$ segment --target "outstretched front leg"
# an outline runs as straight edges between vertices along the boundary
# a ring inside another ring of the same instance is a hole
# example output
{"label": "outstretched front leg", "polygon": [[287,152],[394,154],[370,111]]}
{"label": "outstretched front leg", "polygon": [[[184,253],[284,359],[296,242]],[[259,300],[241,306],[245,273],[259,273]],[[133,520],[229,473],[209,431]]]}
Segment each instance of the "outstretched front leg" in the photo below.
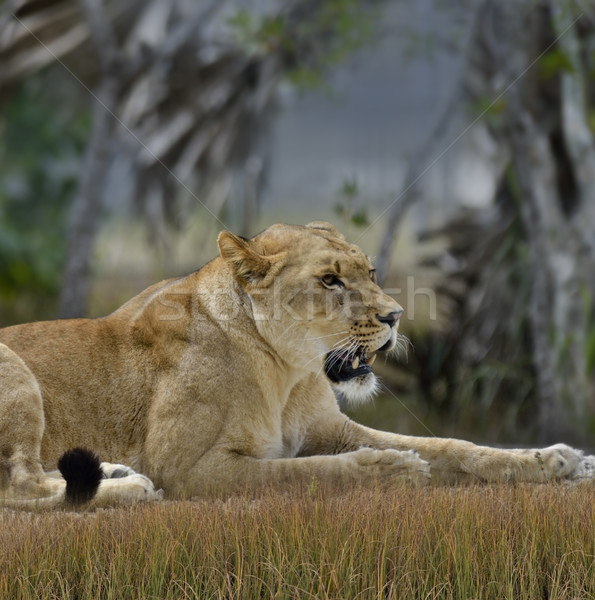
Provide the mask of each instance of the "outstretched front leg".
{"label": "outstretched front leg", "polygon": [[434,480],[448,482],[544,482],[565,479],[576,479],[588,477],[589,459],[584,457],[582,452],[561,444],[541,449],[502,449],[476,445],[462,440],[452,439],[406,436],[390,434],[370,430],[361,432],[375,445],[395,447],[411,447],[430,463]]}
{"label": "outstretched front leg", "polygon": [[333,490],[349,488],[358,483],[362,483],[371,487],[390,488],[403,483],[426,484],[429,480],[429,466],[412,451],[382,450],[364,448],[334,456],[317,456],[290,458],[264,458],[242,454],[229,449],[220,448],[208,453],[188,471],[182,472],[171,469],[164,471],[159,481],[173,496],[186,497],[205,496],[234,493],[257,492],[270,487],[284,489],[289,485],[307,488],[314,481]]}
{"label": "outstretched front leg", "polygon": [[595,479],[595,456],[586,456],[579,450],[560,444],[541,449],[501,449],[482,446],[456,439],[408,436],[375,430],[355,423],[343,415],[338,415],[331,421],[325,421],[318,425],[310,435],[310,452],[341,452],[363,447],[382,449],[413,450],[430,465],[433,482],[505,482],[509,481],[542,482],[563,479]]}

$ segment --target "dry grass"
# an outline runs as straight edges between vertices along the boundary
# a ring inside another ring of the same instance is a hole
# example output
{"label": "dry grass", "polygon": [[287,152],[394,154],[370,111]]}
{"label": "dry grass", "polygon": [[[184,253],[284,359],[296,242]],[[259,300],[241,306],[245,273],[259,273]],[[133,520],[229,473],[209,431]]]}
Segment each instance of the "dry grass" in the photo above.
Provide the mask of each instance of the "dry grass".
{"label": "dry grass", "polygon": [[0,512],[1,530],[0,599],[202,599],[263,598],[370,599],[383,598],[540,599],[587,599],[595,597],[595,509],[593,484],[541,486],[405,489],[388,494],[358,488],[349,494],[322,497],[316,486],[304,492],[267,493],[257,499],[236,498],[226,501],[169,502],[86,514],[61,513],[41,515]]}

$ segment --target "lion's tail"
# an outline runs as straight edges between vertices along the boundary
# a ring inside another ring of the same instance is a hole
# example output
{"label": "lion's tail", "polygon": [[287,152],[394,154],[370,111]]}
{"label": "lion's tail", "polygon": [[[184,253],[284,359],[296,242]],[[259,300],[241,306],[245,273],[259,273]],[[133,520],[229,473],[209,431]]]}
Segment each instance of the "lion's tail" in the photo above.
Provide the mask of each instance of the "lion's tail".
{"label": "lion's tail", "polygon": [[[58,467],[66,484],[56,486],[56,479],[46,475],[47,483],[51,482],[55,491],[49,495],[33,498],[3,497],[0,493],[0,508],[9,508],[25,510],[40,511],[52,510],[69,507],[77,507],[89,502],[94,498],[98,490],[100,483],[104,476],[101,468],[99,459],[95,453],[83,448],[74,448],[66,452],[58,461]],[[50,487],[45,487],[48,492]]]}
{"label": "lion's tail", "polygon": [[93,452],[85,448],[78,447],[66,451],[58,461],[58,468],[66,483],[65,499],[66,503],[74,506],[78,506],[86,503],[93,499],[96,494],[103,476],[100,464],[100,458]]}

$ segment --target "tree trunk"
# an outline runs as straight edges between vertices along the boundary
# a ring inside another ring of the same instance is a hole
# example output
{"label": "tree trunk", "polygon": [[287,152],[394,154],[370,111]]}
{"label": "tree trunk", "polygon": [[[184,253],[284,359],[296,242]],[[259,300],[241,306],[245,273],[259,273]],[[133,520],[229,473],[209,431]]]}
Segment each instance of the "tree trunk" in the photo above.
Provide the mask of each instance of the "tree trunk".
{"label": "tree trunk", "polygon": [[531,275],[531,296],[529,310],[529,323],[533,347],[533,363],[535,371],[538,403],[538,428],[541,443],[560,438],[568,429],[567,411],[561,405],[560,387],[557,383],[558,371],[558,345],[552,342],[552,335],[558,338],[558,333],[553,327],[552,316],[558,295],[564,291],[557,288],[556,282],[552,276],[552,264],[556,262],[557,253],[548,239],[552,232],[552,219],[547,216],[555,206],[555,184],[552,180],[555,169],[547,138],[543,133],[539,132],[519,101],[515,89],[509,92],[512,160],[519,187],[519,210],[528,246]]}
{"label": "tree trunk", "polygon": [[101,215],[102,195],[110,164],[112,136],[114,128],[115,116],[122,76],[117,43],[110,25],[106,17],[100,0],[80,0],[80,7],[89,28],[90,37],[101,68],[101,79],[96,93],[90,92],[94,97],[93,121],[91,135],[76,196],[73,203],[67,262],[63,278],[58,308],[58,316],[62,318],[84,317],[86,311],[90,282],[90,262]]}
{"label": "tree trunk", "polygon": [[[491,70],[507,83],[504,96],[507,105],[504,138],[511,151],[511,164],[518,183],[519,216],[524,227],[531,272],[531,299],[528,313],[538,404],[538,428],[541,442],[546,443],[562,440],[567,436],[577,437],[578,425],[584,423],[586,410],[593,387],[588,380],[585,353],[588,317],[584,297],[585,290],[592,295],[594,290],[588,276],[595,267],[593,252],[585,252],[589,234],[582,235],[578,223],[592,235],[593,219],[593,138],[586,123],[584,72],[579,55],[579,46],[571,13],[562,21],[558,10],[560,3],[554,0],[538,14],[517,14],[513,20],[502,4],[492,1],[492,18],[508,23],[505,33],[495,39]],[[545,78],[536,66],[540,58],[554,48],[561,49],[572,64],[572,69],[562,69],[550,79]],[[553,32],[555,38],[547,46],[545,40]]]}
{"label": "tree trunk", "polygon": [[113,115],[117,100],[117,83],[112,79],[105,79],[100,86],[94,106],[92,131],[85,159],[79,187],[73,203],[67,262],[63,278],[59,306],[59,318],[71,318],[84,316],[86,312],[90,281],[90,262],[101,214],[102,194],[110,163],[112,135],[115,120]]}
{"label": "tree trunk", "polygon": [[[517,278],[504,280],[503,302],[518,306],[521,295],[513,285],[527,281],[531,286],[528,304],[518,317],[522,354],[533,362],[532,392],[536,403],[532,425],[542,443],[570,440],[577,444],[589,443],[589,412],[595,409],[595,316],[593,308],[595,301],[595,139],[587,118],[593,109],[592,92],[587,84],[590,67],[588,49],[595,36],[595,24],[573,4],[558,0],[535,4],[482,0],[470,50],[465,90],[471,102],[488,101],[486,125],[510,162],[497,189],[506,189],[506,198],[494,199],[494,213],[514,212],[523,229],[519,233],[511,270]],[[495,256],[495,272],[488,263],[480,278],[469,279],[463,301],[479,323],[500,322],[505,318],[485,295],[486,278],[498,281],[498,260]],[[427,166],[415,164],[411,167],[406,192],[393,207],[383,248],[390,250],[394,227],[411,199],[408,195]],[[507,335],[507,322],[482,338],[454,330],[463,343],[481,339],[483,356],[497,345],[497,336]],[[500,399],[509,406],[524,399],[520,396]],[[510,356],[492,354],[497,361],[510,363]],[[431,145],[418,156],[426,164]],[[482,299],[472,308],[467,302],[473,297]]]}

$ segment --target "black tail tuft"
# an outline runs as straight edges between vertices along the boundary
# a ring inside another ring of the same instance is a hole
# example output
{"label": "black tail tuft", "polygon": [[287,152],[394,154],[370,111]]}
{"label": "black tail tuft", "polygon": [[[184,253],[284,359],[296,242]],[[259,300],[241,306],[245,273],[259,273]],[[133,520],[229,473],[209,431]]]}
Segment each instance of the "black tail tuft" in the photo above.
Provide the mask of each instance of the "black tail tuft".
{"label": "black tail tuft", "polygon": [[58,468],[62,475],[66,481],[66,501],[73,505],[80,505],[89,501],[94,497],[96,493],[103,475],[100,465],[99,457],[93,452],[84,448],[74,448],[64,453],[58,462]]}

